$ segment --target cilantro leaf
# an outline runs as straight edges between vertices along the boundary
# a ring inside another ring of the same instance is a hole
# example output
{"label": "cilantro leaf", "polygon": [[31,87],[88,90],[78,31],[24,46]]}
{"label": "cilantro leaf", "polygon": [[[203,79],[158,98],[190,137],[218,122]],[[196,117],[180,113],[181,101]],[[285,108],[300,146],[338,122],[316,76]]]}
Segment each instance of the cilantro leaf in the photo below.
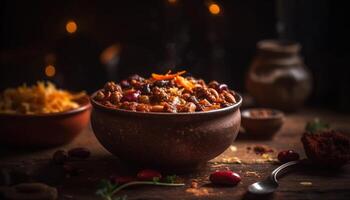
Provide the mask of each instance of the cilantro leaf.
{"label": "cilantro leaf", "polygon": [[176,182],[177,176],[175,175],[169,175],[171,176],[166,176],[165,178],[165,182],[168,183],[175,183]]}
{"label": "cilantro leaf", "polygon": [[307,123],[305,127],[305,130],[309,132],[313,133],[327,129],[331,128],[330,127],[329,123],[323,122],[321,121],[317,118],[316,118],[312,121]]}

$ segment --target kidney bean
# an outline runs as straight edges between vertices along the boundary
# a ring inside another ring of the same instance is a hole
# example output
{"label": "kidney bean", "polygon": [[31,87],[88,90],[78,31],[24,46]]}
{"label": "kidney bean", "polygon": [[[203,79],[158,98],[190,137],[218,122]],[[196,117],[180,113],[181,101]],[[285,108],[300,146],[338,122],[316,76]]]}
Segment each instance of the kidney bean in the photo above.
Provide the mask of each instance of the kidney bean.
{"label": "kidney bean", "polygon": [[236,101],[233,95],[228,92],[224,91],[226,92],[223,93],[226,101],[230,103],[236,103]]}
{"label": "kidney bean", "polygon": [[196,110],[201,111],[205,110],[204,109],[204,107],[200,104],[195,96],[190,96],[188,100],[188,101],[193,102],[196,106]]}
{"label": "kidney bean", "polygon": [[285,150],[287,151],[283,151],[279,152],[278,156],[278,160],[282,163],[284,163],[292,161],[299,160],[299,154],[296,152],[292,150]]}
{"label": "kidney bean", "polygon": [[144,84],[136,80],[131,80],[130,83],[131,84],[133,88],[138,90],[142,89],[143,85]]}
{"label": "kidney bean", "polygon": [[90,156],[91,152],[90,153],[89,149],[81,147],[77,148],[74,148],[68,151],[68,155],[71,157],[82,158],[88,158]]}
{"label": "kidney bean", "polygon": [[220,97],[218,93],[215,89],[211,88],[208,89],[208,90],[212,96],[213,95],[215,98],[215,100],[220,98]]}
{"label": "kidney bean", "polygon": [[221,92],[225,90],[228,90],[228,86],[225,84],[220,84],[218,88],[219,92]]}
{"label": "kidney bean", "polygon": [[122,98],[122,94],[120,92],[116,91],[112,93],[110,98],[111,102],[115,104],[120,102],[121,98]]}
{"label": "kidney bean", "polygon": [[107,91],[113,92],[117,91],[121,92],[122,90],[120,86],[120,85],[117,84],[113,82],[107,82],[104,87],[104,90]]}
{"label": "kidney bean", "polygon": [[140,103],[149,104],[150,102],[149,96],[145,95],[140,95],[138,100]]}
{"label": "kidney bean", "polygon": [[149,169],[146,169],[139,171],[137,175],[138,180],[147,181],[151,181],[155,179],[155,178],[157,179],[161,179],[162,176],[161,173],[155,170]]}
{"label": "kidney bean", "polygon": [[120,83],[120,84],[122,87],[123,88],[130,88],[131,86],[129,82],[127,81],[129,80],[122,80]]}
{"label": "kidney bean", "polygon": [[142,81],[145,79],[137,74],[134,74],[130,76],[128,78],[129,81],[135,80],[138,81]]}
{"label": "kidney bean", "polygon": [[132,102],[124,101],[120,106],[121,109],[123,109],[135,111],[137,110],[137,107],[139,104],[135,102]]}
{"label": "kidney bean", "polygon": [[151,109],[149,109],[153,112],[163,112],[164,108],[164,106],[162,105],[155,105],[151,106]]}
{"label": "kidney bean", "polygon": [[100,101],[104,100],[105,96],[103,92],[102,91],[98,91],[95,97],[95,100]]}
{"label": "kidney bean", "polygon": [[138,90],[128,90],[130,91],[126,91],[124,94],[122,99],[120,100],[122,101],[137,102],[138,100],[139,95],[140,97],[141,92]]}
{"label": "kidney bean", "polygon": [[208,85],[209,88],[212,88],[216,90],[219,88],[219,83],[216,81],[211,81]]}
{"label": "kidney bean", "polygon": [[186,102],[185,108],[186,106],[186,111],[189,112],[195,112],[196,108],[196,105],[194,103],[190,102],[188,102],[187,104]]}
{"label": "kidney bean", "polygon": [[53,155],[52,159],[54,163],[58,164],[62,164],[68,160],[68,156],[66,152],[67,151],[61,150],[57,150],[59,151],[56,151]]}
{"label": "kidney bean", "polygon": [[229,170],[224,170],[226,171],[217,171],[211,174],[209,178],[212,183],[218,185],[223,185],[234,186],[238,184],[241,180],[241,179],[240,175],[236,173]]}
{"label": "kidney bean", "polygon": [[164,110],[163,111],[172,113],[176,113],[177,111],[176,106],[174,106],[168,103],[164,103],[163,107],[164,105]]}
{"label": "kidney bean", "polygon": [[130,182],[138,180],[134,177],[128,176],[123,176],[115,175],[110,177],[110,181],[111,183],[120,185]]}
{"label": "kidney bean", "polygon": [[149,112],[150,110],[150,108],[151,106],[147,104],[139,104],[136,106],[136,110],[138,111],[145,112]]}

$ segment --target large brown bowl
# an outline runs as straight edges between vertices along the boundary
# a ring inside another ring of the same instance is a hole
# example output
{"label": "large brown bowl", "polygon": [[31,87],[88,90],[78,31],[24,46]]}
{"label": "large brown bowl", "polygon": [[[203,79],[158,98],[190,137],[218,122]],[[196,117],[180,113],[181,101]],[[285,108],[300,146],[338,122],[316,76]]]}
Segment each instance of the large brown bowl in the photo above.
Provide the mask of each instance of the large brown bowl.
{"label": "large brown bowl", "polygon": [[239,108],[243,99],[238,95],[236,95],[237,103],[229,107],[205,112],[185,113],[166,113],[144,112],[136,112],[125,110],[109,108],[95,101],[93,94],[91,100],[93,107],[91,118],[91,122],[93,130],[97,138],[106,149],[124,161],[141,166],[152,166],[163,167],[169,169],[190,169],[217,156],[230,146],[236,137],[240,126],[241,117]]}
{"label": "large brown bowl", "polygon": [[89,123],[91,110],[91,105],[88,97],[84,97],[77,101],[81,106],[78,108],[64,112],[45,114],[35,114],[31,115],[19,114],[8,114],[0,113],[0,143],[11,146],[24,147],[48,147],[60,145],[67,143],[74,139]]}

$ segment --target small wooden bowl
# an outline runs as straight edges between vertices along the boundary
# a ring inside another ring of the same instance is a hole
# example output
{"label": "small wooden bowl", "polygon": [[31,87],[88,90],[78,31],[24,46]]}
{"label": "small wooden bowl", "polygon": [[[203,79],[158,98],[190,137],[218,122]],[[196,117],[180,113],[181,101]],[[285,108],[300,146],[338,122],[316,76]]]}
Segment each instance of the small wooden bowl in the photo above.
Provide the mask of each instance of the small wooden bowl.
{"label": "small wooden bowl", "polygon": [[[270,139],[279,131],[283,124],[284,120],[284,115],[282,111],[266,108],[254,108],[250,109],[247,109],[243,111],[242,112],[242,125],[246,132],[246,137],[250,137],[256,139]],[[253,117],[252,112],[260,112],[265,111],[270,114],[268,114],[265,116],[254,116]]]}
{"label": "small wooden bowl", "polygon": [[69,142],[75,138],[89,124],[91,109],[91,105],[87,96],[76,101],[82,106],[78,108],[64,112],[44,114],[35,114],[31,115],[21,114],[12,114],[0,113],[0,143],[11,146],[36,148],[39,147],[50,147],[64,144]]}

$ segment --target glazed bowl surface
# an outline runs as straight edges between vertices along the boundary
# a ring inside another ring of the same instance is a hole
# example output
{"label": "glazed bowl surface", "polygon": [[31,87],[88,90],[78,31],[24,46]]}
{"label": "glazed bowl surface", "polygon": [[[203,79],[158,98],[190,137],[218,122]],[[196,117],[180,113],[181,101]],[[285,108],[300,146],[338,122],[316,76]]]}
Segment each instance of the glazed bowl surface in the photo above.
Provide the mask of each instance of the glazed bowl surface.
{"label": "glazed bowl surface", "polygon": [[232,106],[216,110],[202,112],[184,113],[137,112],[106,107],[94,100],[95,92],[90,99],[93,107],[91,118],[91,124],[94,132],[97,138],[104,147],[123,161],[140,166],[152,166],[163,167],[170,169],[193,168],[217,156],[230,146],[237,136],[240,126],[241,116],[239,108],[242,102],[242,98],[237,93],[235,96],[238,101]]}
{"label": "glazed bowl surface", "polygon": [[76,101],[81,105],[78,108],[63,112],[44,114],[14,114],[0,113],[0,143],[5,145],[19,147],[30,147],[34,148],[49,147],[61,145],[68,143],[81,133],[84,128],[88,126],[90,120],[91,106],[88,96],[85,96]]}

